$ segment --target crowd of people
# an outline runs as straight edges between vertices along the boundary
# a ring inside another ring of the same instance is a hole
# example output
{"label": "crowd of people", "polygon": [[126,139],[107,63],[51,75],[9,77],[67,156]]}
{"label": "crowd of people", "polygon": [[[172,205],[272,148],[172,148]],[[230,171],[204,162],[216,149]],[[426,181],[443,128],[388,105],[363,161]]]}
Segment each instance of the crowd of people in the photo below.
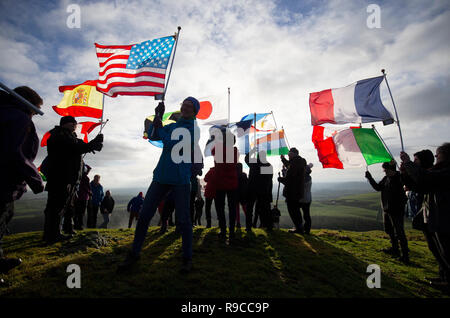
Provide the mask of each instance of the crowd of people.
{"label": "crowd of people", "polygon": [[[176,231],[182,235],[182,272],[187,274],[192,268],[192,254],[193,226],[199,225],[205,208],[206,229],[212,226],[211,208],[214,201],[218,221],[219,239],[233,245],[236,239],[235,230],[240,227],[240,207],[245,214],[245,230],[250,234],[253,228],[260,227],[270,232],[279,220],[278,199],[273,208],[273,168],[266,158],[266,152],[253,148],[245,156],[244,160],[249,169],[248,177],[243,168],[236,144],[236,138],[226,126],[221,128],[212,151],[214,163],[204,177],[205,186],[203,192],[199,178],[203,173],[203,158],[198,144],[200,133],[195,121],[200,105],[195,97],[187,97],[180,106],[181,118],[173,124],[163,126],[162,119],[165,109],[164,103],[159,103],[155,110],[155,117],[147,132],[152,140],[161,140],[164,145],[150,185],[145,195],[141,192],[128,203],[129,220],[128,227],[132,226],[133,220],[137,220],[133,243],[124,261],[118,265],[118,272],[127,270],[139,260],[143,244],[150,222],[157,210],[160,214],[161,234],[171,225],[176,225]],[[385,230],[390,238],[392,247],[384,251],[406,263],[409,263],[409,250],[404,228],[404,215],[407,202],[406,190],[410,196],[409,208],[414,211],[413,227],[423,231],[429,247],[439,265],[439,278],[429,280],[433,284],[448,284],[450,279],[450,191],[448,182],[450,163],[450,143],[445,143],[436,150],[436,163],[430,150],[424,150],[414,154],[414,162],[403,152],[399,155],[402,161],[398,171],[395,162],[383,163],[382,167],[386,175],[379,183],[367,171],[366,176],[373,188],[381,193]],[[98,227],[106,229],[115,203],[109,190],[104,193],[99,174],[91,182],[88,176],[91,168],[83,162],[83,155],[90,152],[101,151],[103,146],[103,134],[99,135],[86,144],[74,134],[77,123],[74,117],[63,116],[58,126],[51,130],[47,145],[47,157],[41,165],[41,171],[46,177],[47,204],[44,213],[45,218],[43,239],[49,244],[68,239],[84,226],[84,216],[87,210],[87,228],[96,228],[98,212],[103,216],[103,223]],[[0,241],[14,213],[14,201],[18,200],[26,190],[26,183],[35,194],[44,191],[44,184],[34,163],[39,141],[32,119],[34,112],[4,92],[0,91],[2,166],[7,168],[1,184],[0,219]],[[294,226],[289,232],[307,235],[311,232],[311,172],[312,164],[308,164],[296,148],[289,148],[288,157],[280,156],[283,168],[277,179],[282,185],[288,212]],[[42,98],[33,90],[27,87],[18,87],[14,91],[37,107],[42,106]],[[6,258],[0,244],[0,271],[4,274],[21,263],[20,258]],[[177,160],[173,157],[174,149],[184,156],[189,152],[191,160]],[[189,132],[174,139],[173,132],[181,128]],[[190,149],[174,148],[187,139]],[[175,223],[171,217],[175,210]]]}

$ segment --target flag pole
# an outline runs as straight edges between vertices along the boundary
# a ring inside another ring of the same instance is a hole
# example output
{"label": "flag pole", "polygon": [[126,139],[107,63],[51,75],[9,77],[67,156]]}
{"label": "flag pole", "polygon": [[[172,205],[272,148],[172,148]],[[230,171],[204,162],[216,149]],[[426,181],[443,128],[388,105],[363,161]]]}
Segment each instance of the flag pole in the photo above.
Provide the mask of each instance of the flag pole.
{"label": "flag pole", "polygon": [[385,71],[385,69],[382,69],[381,72],[383,73],[385,82],[386,82],[388,89],[393,105],[396,117],[396,119],[399,131],[400,138],[402,151],[404,152],[404,146],[403,142],[402,133],[399,120],[397,111],[393,97],[391,92],[390,87],[388,83]]}
{"label": "flag pole", "polygon": [[256,134],[256,111],[254,114],[254,141],[255,145],[257,154],[258,154],[258,148],[259,148],[257,143]]}
{"label": "flag pole", "polygon": [[278,129],[275,118],[272,110],[271,113],[271,114],[273,118],[275,125],[277,131]]}
{"label": "flag pole", "polygon": [[104,110],[105,106],[104,100],[105,102],[105,94],[103,94],[102,105],[102,110],[101,123],[101,127],[99,133],[100,135],[104,126],[103,123]]}
{"label": "flag pole", "polygon": [[282,125],[282,129],[284,133],[284,136],[286,140],[287,146],[288,144],[289,150],[291,148],[288,141],[287,136],[284,130],[284,129]]}
{"label": "flag pole", "polygon": [[[167,81],[165,85],[163,94],[162,95],[162,101],[164,102],[167,89],[171,74],[172,68],[174,62],[177,46],[178,41],[181,28],[182,27],[178,26],[178,31],[175,36],[176,36],[174,50],[171,62],[168,76]],[[155,98],[156,100],[158,95],[155,95]]]}
{"label": "flag pole", "polygon": [[230,124],[230,87],[228,87],[228,124]]}
{"label": "flag pole", "polygon": [[394,160],[396,162],[396,166],[399,168],[397,161],[394,158],[394,157],[391,152],[389,148],[381,136],[376,129],[374,124],[372,124],[372,127],[375,132],[382,142],[388,152]]}
{"label": "flag pole", "polygon": [[32,109],[35,112],[41,115],[45,114],[37,107],[21,96],[12,90],[7,87],[7,86],[0,82],[0,87],[18,100],[23,104],[28,107]]}

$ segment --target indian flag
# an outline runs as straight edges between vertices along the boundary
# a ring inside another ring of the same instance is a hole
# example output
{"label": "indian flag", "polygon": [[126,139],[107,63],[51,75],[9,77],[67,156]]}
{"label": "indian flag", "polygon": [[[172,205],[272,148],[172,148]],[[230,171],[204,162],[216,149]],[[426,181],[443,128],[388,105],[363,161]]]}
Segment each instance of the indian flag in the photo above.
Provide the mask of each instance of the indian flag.
{"label": "indian flag", "polygon": [[377,163],[388,162],[393,159],[380,139],[374,130],[370,128],[351,128],[338,131],[333,131],[321,126],[314,126],[312,140],[318,153],[319,159],[324,168],[333,168],[342,169],[352,167],[363,167]]}
{"label": "indian flag", "polygon": [[103,109],[103,94],[96,90],[96,80],[91,80],[77,85],[60,86],[59,89],[64,95],[61,101],[57,106],[52,106],[55,112],[62,116],[84,117],[101,118]]}
{"label": "indian flag", "polygon": [[[259,151],[263,150],[267,152],[267,155],[271,156],[276,155],[287,155],[289,151],[286,143],[284,134],[284,130],[280,130],[264,136],[256,140],[258,147]],[[251,146],[253,148],[253,142]]]}

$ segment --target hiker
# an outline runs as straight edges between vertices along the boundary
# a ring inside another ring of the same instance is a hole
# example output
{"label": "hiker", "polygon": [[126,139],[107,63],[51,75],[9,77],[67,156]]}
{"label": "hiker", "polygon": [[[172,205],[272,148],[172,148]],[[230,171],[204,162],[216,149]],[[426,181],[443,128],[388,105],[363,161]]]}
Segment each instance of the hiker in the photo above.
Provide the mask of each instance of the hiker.
{"label": "hiker", "polygon": [[100,211],[104,220],[104,221],[100,226],[100,228],[107,228],[107,226],[109,222],[110,221],[109,216],[112,212],[113,211],[115,202],[111,195],[110,190],[107,190],[101,204]]}
{"label": "hiker", "polygon": [[[43,181],[36,167],[33,162],[36,156],[39,145],[39,141],[32,118],[36,113],[4,91],[0,91],[0,145],[1,149],[0,164],[2,168],[2,174],[0,186],[0,274],[6,273],[13,268],[21,264],[22,260],[19,258],[6,258],[2,246],[2,238],[7,231],[7,227],[15,212],[14,201],[19,200],[26,190],[26,183],[30,187],[34,194],[41,193],[44,189]],[[41,108],[43,100],[35,91],[30,88],[25,86],[14,88],[14,91],[35,106]]]}
{"label": "hiker", "polygon": [[48,192],[47,204],[45,210],[44,239],[47,243],[51,244],[71,237],[61,235],[60,230],[61,214],[64,218],[63,229],[66,234],[71,235],[75,234],[72,223],[73,209],[73,203],[76,186],[80,182],[83,168],[82,154],[95,151],[101,151],[103,144],[103,136],[101,133],[91,141],[87,143],[77,137],[75,133],[77,122],[73,116],[65,116],[60,119],[60,125],[50,130],[50,136],[47,142],[48,164],[47,182],[46,189]]}
{"label": "hiker", "polygon": [[211,167],[207,173],[204,178],[205,184],[206,182],[204,194],[205,200],[205,214],[207,223],[206,228],[211,228],[211,207],[216,194],[216,183],[214,175],[215,169],[214,167]]}
{"label": "hiker", "polygon": [[[271,227],[270,216],[270,203],[272,202],[273,172],[273,168],[270,163],[266,159],[266,154],[264,151],[260,151],[254,160],[253,156],[257,151],[256,147],[249,151],[245,157],[245,161],[249,168],[246,202],[246,231],[251,231],[252,226],[256,227],[258,214],[261,219],[261,226]],[[255,207],[255,219],[252,225],[253,209]]]}
{"label": "hiker", "polygon": [[[215,174],[214,172],[216,193],[214,200],[220,229],[219,236],[220,240],[226,240],[226,228],[225,205],[225,197],[227,198],[229,217],[229,244],[233,243],[235,236],[235,225],[237,196],[238,184],[237,165],[239,157],[238,149],[234,146],[236,138],[229,129],[224,129],[221,133],[212,151],[214,158]],[[230,142],[231,139],[233,143]]]}
{"label": "hiker", "polygon": [[[167,193],[172,189],[175,200],[176,221],[182,236],[183,264],[181,271],[187,274],[192,268],[192,245],[193,233],[190,215],[190,182],[191,176],[201,175],[203,164],[198,143],[200,136],[200,130],[196,123],[196,115],[201,107],[198,100],[193,97],[187,97],[181,105],[181,118],[175,123],[162,126],[162,115],[165,109],[164,103],[160,102],[155,109],[155,117],[153,123],[149,125],[148,135],[155,139],[161,140],[163,144],[163,150],[153,175],[153,179],[145,196],[143,207],[137,223],[132,249],[128,254],[124,262],[119,265],[118,271],[124,271],[138,261],[149,224],[156,211],[158,205]],[[179,158],[172,158],[172,149],[180,143],[191,147],[191,159],[187,161],[183,159],[176,163]],[[180,135],[176,132],[184,132]]]}
{"label": "hiker", "polygon": [[425,193],[422,208],[426,230],[432,238],[433,244],[436,248],[438,253],[433,253],[439,265],[439,273],[440,277],[436,279],[427,279],[432,286],[445,286],[449,288],[450,284],[450,186],[449,182],[450,176],[450,143],[446,142],[436,149],[436,161],[433,167],[427,170],[422,168],[418,165],[411,162],[408,154],[401,152],[400,157],[402,161],[401,168],[403,172],[413,179],[419,190]]}
{"label": "hiker", "polygon": [[311,174],[313,165],[314,164],[310,163],[305,167],[305,176],[304,193],[303,198],[300,199],[300,208],[303,212],[304,226],[304,233],[306,234],[310,234],[311,226],[311,222],[310,209],[312,198],[311,192],[312,182]]}
{"label": "hiker", "polygon": [[127,206],[127,212],[130,214],[129,219],[128,228],[131,228],[134,219],[138,220],[139,216],[143,203],[144,199],[143,194],[142,192],[138,192],[140,193],[135,197],[130,200]]}
{"label": "hiker", "polygon": [[203,199],[201,196],[201,194],[199,194],[196,199],[195,202],[195,212],[194,225],[198,225],[201,226],[201,217],[203,213],[204,200]]}
{"label": "hiker", "polygon": [[90,228],[96,228],[97,226],[97,218],[99,209],[104,197],[103,187],[100,183],[100,175],[95,175],[94,180],[90,183],[92,195],[91,202],[91,209],[87,211],[92,213],[88,213],[87,222],[87,227]]}
{"label": "hiker", "polygon": [[398,242],[400,241],[401,252],[400,262],[409,263],[409,253],[408,244],[404,229],[404,217],[406,200],[407,200],[403,187],[399,172],[396,169],[396,164],[393,160],[390,162],[386,162],[381,165],[385,174],[381,181],[377,183],[368,170],[365,175],[372,187],[377,191],[381,191],[381,198],[385,231],[390,237],[392,247],[387,249],[383,249],[384,252],[393,256],[396,257],[400,256]]}
{"label": "hiker", "polygon": [[85,164],[83,170],[84,171],[81,179],[75,202],[74,228],[76,230],[83,230],[84,221],[83,221],[89,198],[92,194],[90,184],[90,180],[88,174],[92,168],[90,166]]}
{"label": "hiker", "polygon": [[300,201],[304,195],[306,160],[299,155],[299,151],[295,148],[291,148],[288,153],[289,161],[281,154],[281,160],[286,169],[286,173],[284,177],[278,177],[278,181],[282,183],[284,186],[282,194],[286,198],[286,202],[289,214],[294,225],[294,228],[289,230],[289,232],[294,233],[304,234],[303,222],[300,207]]}
{"label": "hiker", "polygon": [[239,206],[241,206],[245,216],[247,214],[246,210],[248,185],[248,179],[247,174],[243,171],[243,167],[242,163],[238,163],[237,165],[238,175],[238,198],[236,216],[236,227],[239,228],[241,227],[240,220],[240,211]]}

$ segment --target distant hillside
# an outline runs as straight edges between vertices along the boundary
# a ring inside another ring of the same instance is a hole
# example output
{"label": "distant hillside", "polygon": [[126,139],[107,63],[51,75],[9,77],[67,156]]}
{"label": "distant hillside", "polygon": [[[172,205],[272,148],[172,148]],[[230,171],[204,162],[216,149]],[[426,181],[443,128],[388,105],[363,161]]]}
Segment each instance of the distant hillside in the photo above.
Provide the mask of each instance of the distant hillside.
{"label": "distant hillside", "polygon": [[[194,269],[189,275],[179,274],[181,251],[181,239],[172,229],[162,236],[154,226],[148,233],[139,264],[128,273],[117,275],[117,264],[123,260],[132,242],[134,230],[105,230],[80,232],[69,241],[49,246],[44,245],[41,239],[42,232],[21,233],[5,237],[5,248],[8,256],[23,257],[23,264],[3,277],[9,282],[8,286],[0,288],[0,298],[33,297],[107,297],[196,298],[265,297],[269,298],[348,297],[447,297],[441,291],[433,289],[423,283],[423,276],[437,276],[437,266],[423,239],[423,235],[417,231],[408,231],[408,235],[412,264],[407,266],[379,251],[389,246],[389,241],[386,235],[380,231],[362,232],[315,230],[308,237],[279,230],[270,233],[257,229],[253,235],[238,231],[236,245],[230,246],[219,241],[217,228],[207,229],[200,227],[194,229]],[[70,289],[65,286],[68,274],[66,270],[69,264],[78,264],[81,270],[81,289]],[[381,289],[369,289],[365,282],[369,275],[366,271],[369,264],[378,264],[381,269]]]}
{"label": "distant hillside", "polygon": [[[366,188],[367,184],[354,183],[344,184],[317,184],[318,189],[313,190],[313,200],[311,208],[312,226],[317,229],[321,228],[341,230],[361,231],[378,230],[383,229],[380,207],[380,194]],[[15,203],[16,213],[9,226],[12,233],[16,233],[43,230],[44,212],[46,201],[47,193],[36,195],[26,193],[23,198]],[[129,214],[126,211],[126,206],[131,197],[137,194],[138,188],[131,193],[126,194],[125,190],[111,190],[116,203],[108,228],[127,228]],[[280,193],[279,208],[281,212],[280,228],[291,228],[293,225],[288,213],[284,199]],[[217,226],[216,212],[213,204],[212,211],[213,225]],[[245,226],[245,216],[241,208],[240,218],[241,226]],[[160,217],[157,212],[151,223],[153,225],[157,225]],[[202,221],[205,225],[205,215],[203,211]],[[407,220],[406,225],[408,229],[411,221]],[[101,216],[98,216],[99,224],[101,223]],[[276,198],[274,195],[274,205]]]}

